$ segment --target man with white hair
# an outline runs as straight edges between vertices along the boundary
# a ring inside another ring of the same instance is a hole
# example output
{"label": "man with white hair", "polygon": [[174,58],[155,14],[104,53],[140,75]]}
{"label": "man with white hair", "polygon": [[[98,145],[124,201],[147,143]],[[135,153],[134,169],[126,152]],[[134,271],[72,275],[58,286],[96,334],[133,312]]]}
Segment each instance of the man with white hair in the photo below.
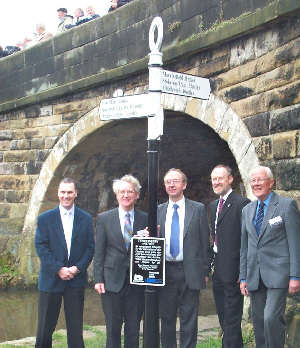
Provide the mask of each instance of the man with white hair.
{"label": "man with white hair", "polygon": [[39,42],[46,40],[52,37],[52,34],[48,32],[46,32],[46,28],[44,24],[42,23],[40,23],[36,25],[36,30],[38,35],[37,36],[36,41]]}
{"label": "man with white hair", "polygon": [[143,230],[147,225],[147,214],[134,208],[136,201],[139,197],[141,186],[138,180],[131,175],[126,175],[119,179],[113,181],[113,190],[119,205],[118,207],[100,214],[97,221],[96,240],[94,264],[94,268],[95,290],[101,295],[103,312],[105,316],[107,337],[106,348],[121,348],[121,330],[123,322],[124,324],[124,348],[139,348],[139,328],[144,306],[144,296],[143,287],[135,285],[130,285],[129,280],[130,240],[133,235],[136,235],[139,230]]}
{"label": "man with white hair", "polygon": [[250,295],[252,314],[257,348],[283,348],[285,341],[285,323],[284,316],[287,294],[292,294],[300,291],[300,214],[295,201],[289,198],[280,196],[273,192],[274,180],[272,172],[268,167],[259,166],[250,172],[250,185],[257,200],[247,205],[242,212],[242,231],[240,261],[240,288],[243,295]]}

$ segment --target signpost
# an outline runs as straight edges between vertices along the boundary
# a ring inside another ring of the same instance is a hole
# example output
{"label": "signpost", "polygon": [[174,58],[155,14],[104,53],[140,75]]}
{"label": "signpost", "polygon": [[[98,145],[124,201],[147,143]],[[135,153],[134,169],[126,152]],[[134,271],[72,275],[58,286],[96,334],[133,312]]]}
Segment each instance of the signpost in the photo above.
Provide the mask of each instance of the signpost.
{"label": "signpost", "polygon": [[[159,149],[160,138],[163,134],[164,113],[161,103],[161,92],[203,99],[208,99],[211,91],[209,80],[196,76],[163,70],[162,53],[160,52],[163,36],[163,23],[161,17],[154,17],[149,30],[149,45],[150,49],[149,60],[149,94],[144,94],[124,97],[119,95],[121,90],[117,90],[116,97],[102,100],[99,109],[100,118],[104,121],[110,120],[148,117],[148,148],[147,152],[148,162],[148,195],[149,199],[148,220],[148,227],[150,234],[150,238],[132,238],[131,272],[130,277],[132,284],[145,285],[145,305],[143,339],[143,348],[159,348],[159,332],[158,301],[155,286],[164,286],[165,278],[165,240],[157,237],[157,200]],[[156,40],[154,34],[157,30]]]}

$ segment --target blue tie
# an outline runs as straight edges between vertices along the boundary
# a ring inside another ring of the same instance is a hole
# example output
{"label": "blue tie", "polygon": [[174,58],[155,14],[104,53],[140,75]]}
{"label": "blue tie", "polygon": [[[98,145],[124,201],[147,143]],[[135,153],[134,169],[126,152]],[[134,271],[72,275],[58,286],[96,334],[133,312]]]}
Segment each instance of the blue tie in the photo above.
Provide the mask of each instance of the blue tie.
{"label": "blue tie", "polygon": [[131,238],[133,233],[131,225],[130,214],[128,213],[127,212],[125,216],[124,233],[124,237],[125,243],[127,250],[128,250],[130,243]]}
{"label": "blue tie", "polygon": [[174,210],[172,218],[171,228],[170,247],[170,253],[174,259],[179,253],[179,237],[180,233],[179,220],[179,216],[177,210],[179,206],[176,204],[173,205]]}
{"label": "blue tie", "polygon": [[262,202],[260,202],[255,224],[257,235],[260,236],[260,232],[261,227],[264,217],[264,205],[266,205]]}

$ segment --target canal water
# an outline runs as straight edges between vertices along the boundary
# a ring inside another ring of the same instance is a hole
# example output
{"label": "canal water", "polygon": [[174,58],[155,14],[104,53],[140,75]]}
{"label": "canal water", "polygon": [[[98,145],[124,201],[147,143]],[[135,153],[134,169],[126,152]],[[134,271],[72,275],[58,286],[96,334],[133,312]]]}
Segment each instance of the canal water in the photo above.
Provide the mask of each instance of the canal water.
{"label": "canal water", "polygon": [[[37,323],[37,305],[38,291],[8,290],[6,291],[0,291],[0,342],[28,337],[35,336]],[[94,289],[86,289],[85,298],[84,324],[93,325],[105,325],[104,316],[101,306],[101,301],[99,296]],[[215,314],[216,312],[211,288],[201,291],[200,300],[199,314],[204,315]],[[57,329],[65,328],[64,318],[62,309],[58,322]]]}

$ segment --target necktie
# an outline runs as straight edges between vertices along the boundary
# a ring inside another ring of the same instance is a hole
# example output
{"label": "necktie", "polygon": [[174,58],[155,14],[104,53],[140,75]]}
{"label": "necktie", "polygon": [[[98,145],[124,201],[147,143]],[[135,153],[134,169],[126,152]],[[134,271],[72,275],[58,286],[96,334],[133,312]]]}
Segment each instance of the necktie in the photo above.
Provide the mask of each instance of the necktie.
{"label": "necktie", "polygon": [[[219,217],[221,212],[225,201],[223,200],[225,199],[221,198],[219,199],[218,210],[218,219]],[[217,224],[215,227],[215,238],[214,242],[216,246],[217,244]]]}
{"label": "necktie", "polygon": [[127,212],[125,216],[124,233],[124,239],[127,250],[128,250],[130,243],[131,238],[133,233],[131,225],[130,214],[128,213]]}
{"label": "necktie", "polygon": [[264,217],[264,204],[265,203],[261,202],[259,204],[258,214],[257,212],[256,222],[255,225],[257,234],[258,236],[260,235],[260,231],[261,227]]}
{"label": "necktie", "polygon": [[180,233],[179,220],[179,216],[177,210],[179,206],[176,204],[173,205],[174,210],[172,218],[171,228],[170,247],[170,253],[173,258],[177,258],[176,257],[179,253],[179,237]]}

